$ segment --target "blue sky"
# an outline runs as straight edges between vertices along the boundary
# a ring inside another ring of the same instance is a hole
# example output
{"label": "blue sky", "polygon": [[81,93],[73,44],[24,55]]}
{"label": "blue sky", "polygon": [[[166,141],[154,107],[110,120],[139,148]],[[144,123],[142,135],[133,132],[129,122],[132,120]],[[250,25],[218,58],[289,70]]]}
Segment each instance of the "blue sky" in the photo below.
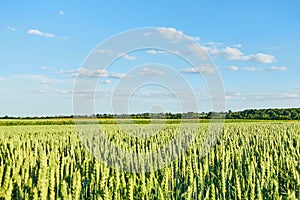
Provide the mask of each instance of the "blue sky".
{"label": "blue sky", "polygon": [[[52,115],[73,114],[73,94],[75,80],[86,58],[95,47],[108,38],[121,32],[133,29],[147,27],[161,27],[170,32],[181,33],[196,39],[216,65],[222,79],[226,96],[226,109],[239,110],[250,108],[289,107],[300,107],[300,50],[299,1],[215,1],[154,1],[64,1],[60,0],[46,1],[25,1],[3,0],[0,4],[0,31],[1,41],[0,50],[1,54],[0,89],[1,94],[0,103],[0,116],[8,115],[19,116]],[[128,53],[111,66],[107,76],[102,78],[98,87],[97,100],[95,107],[97,113],[111,112],[109,96],[125,74],[135,67],[152,62],[160,63],[174,67],[191,86],[195,92],[200,106],[199,111],[207,111],[211,109],[209,97],[209,92],[200,76],[194,72],[209,73],[202,68],[194,71],[177,57],[155,51]],[[152,110],[178,112],[178,105],[170,91],[154,85],[138,88],[129,101],[129,112],[143,112]],[[143,77],[149,75],[161,75],[159,68],[144,66],[137,73]]]}

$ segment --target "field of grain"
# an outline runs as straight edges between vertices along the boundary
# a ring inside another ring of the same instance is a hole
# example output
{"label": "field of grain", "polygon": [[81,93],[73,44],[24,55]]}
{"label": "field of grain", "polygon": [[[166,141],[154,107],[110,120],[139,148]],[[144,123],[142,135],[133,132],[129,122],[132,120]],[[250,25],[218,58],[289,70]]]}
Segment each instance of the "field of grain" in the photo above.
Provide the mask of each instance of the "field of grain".
{"label": "field of grain", "polygon": [[[15,123],[9,124],[4,123],[0,128],[0,197],[4,199],[110,199],[116,200],[121,199],[258,199],[300,199],[300,122],[249,122],[225,123],[224,129],[217,143],[204,158],[200,156],[202,136],[207,128],[207,122],[199,125],[195,139],[182,157],[160,170],[143,173],[132,173],[108,167],[92,156],[82,143],[77,133],[77,128],[73,124],[25,125]],[[117,128],[115,124],[108,124],[103,126],[111,140],[124,149],[130,151],[141,149],[153,150],[173,139],[174,124],[167,124],[158,134],[143,142],[135,137],[122,134]],[[186,127],[192,125],[187,122]]]}

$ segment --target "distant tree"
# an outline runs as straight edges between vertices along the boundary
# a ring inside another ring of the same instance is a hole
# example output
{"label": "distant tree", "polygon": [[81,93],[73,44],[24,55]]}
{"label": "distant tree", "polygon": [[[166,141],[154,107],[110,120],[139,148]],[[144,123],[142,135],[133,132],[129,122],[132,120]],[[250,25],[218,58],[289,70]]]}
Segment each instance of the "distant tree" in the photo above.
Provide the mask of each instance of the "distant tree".
{"label": "distant tree", "polygon": [[292,120],[293,119],[298,119],[298,112],[297,114],[296,110],[292,110],[290,114]]}

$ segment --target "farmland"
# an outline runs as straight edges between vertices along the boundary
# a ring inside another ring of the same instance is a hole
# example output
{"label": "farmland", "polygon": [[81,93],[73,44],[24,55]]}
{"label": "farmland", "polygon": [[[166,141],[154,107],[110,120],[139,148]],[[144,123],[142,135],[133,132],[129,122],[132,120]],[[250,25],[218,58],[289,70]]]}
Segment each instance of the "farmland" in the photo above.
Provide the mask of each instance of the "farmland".
{"label": "farmland", "polygon": [[[47,120],[51,123],[37,123],[42,121],[29,120],[25,121],[11,120],[1,120],[0,125],[0,197],[4,199],[140,199],[284,199],[300,199],[300,123],[296,121],[288,122],[278,121],[244,122],[230,121],[224,124],[224,129],[215,146],[211,148],[205,157],[200,156],[202,139],[208,129],[209,121],[203,121],[197,128],[196,135],[183,156],[159,170],[142,173],[135,173],[127,172],[107,166],[94,157],[85,147],[79,137],[76,128],[68,118],[63,120]],[[102,123],[101,128],[113,142],[127,151],[144,150],[154,150],[160,146],[166,144],[175,137],[174,132],[179,124],[175,121],[164,124],[159,133],[146,139],[130,136],[119,131],[118,126],[107,119],[106,123]],[[195,121],[188,123],[182,123],[183,128],[188,131]],[[147,122],[140,121],[139,127],[147,126]]]}

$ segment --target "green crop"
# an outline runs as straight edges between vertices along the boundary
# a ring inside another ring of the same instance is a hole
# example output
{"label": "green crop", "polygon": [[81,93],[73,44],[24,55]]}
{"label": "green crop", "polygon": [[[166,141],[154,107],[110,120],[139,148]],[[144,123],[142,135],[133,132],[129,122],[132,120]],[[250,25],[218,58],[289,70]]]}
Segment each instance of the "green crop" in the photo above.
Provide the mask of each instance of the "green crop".
{"label": "green crop", "polygon": [[[200,156],[202,139],[209,124],[201,123],[198,128],[195,139],[182,157],[164,168],[156,171],[141,173],[132,173],[126,172],[106,166],[90,154],[81,141],[74,125],[48,125],[0,126],[0,199],[139,199],[276,199],[300,199],[300,122],[272,122],[240,123],[226,123],[223,131],[217,143],[204,158]],[[177,124],[165,124],[158,134],[145,139],[138,138],[121,132],[115,124],[101,125],[107,137],[117,145],[127,151],[149,151],[154,150],[174,139]],[[183,125],[185,131],[189,131],[190,122]],[[147,126],[145,123],[138,126]]]}

